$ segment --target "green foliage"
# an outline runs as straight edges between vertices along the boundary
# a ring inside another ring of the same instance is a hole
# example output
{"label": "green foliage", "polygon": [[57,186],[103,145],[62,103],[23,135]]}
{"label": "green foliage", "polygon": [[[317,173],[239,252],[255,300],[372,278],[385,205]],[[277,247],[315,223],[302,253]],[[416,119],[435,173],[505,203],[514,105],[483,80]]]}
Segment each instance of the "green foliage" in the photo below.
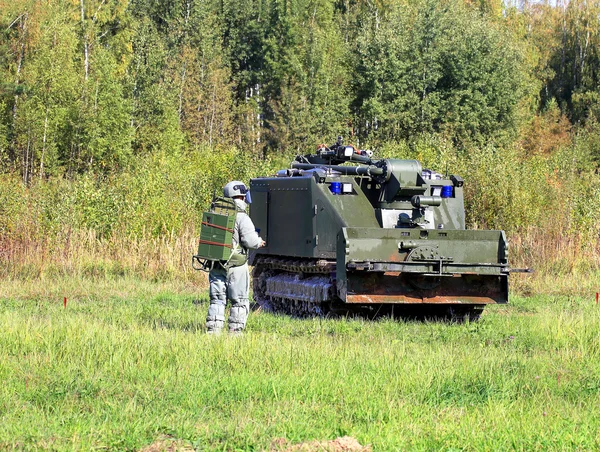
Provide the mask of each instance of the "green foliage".
{"label": "green foliage", "polygon": [[421,162],[422,166],[440,172],[445,172],[448,168],[456,172],[460,170],[459,161],[465,156],[458,153],[453,143],[437,134],[431,134],[423,133],[408,140],[395,143],[386,143],[381,149],[377,151],[377,155],[386,158],[415,159]]}
{"label": "green foliage", "polygon": [[[0,50],[3,80],[1,127],[3,166],[17,168],[27,183],[32,177],[89,171],[105,173],[125,168],[133,155],[156,152],[178,152],[189,148],[238,145],[256,152],[300,150],[305,142],[327,142],[340,134],[371,146],[414,140],[421,134],[439,134],[457,143],[509,140],[523,122],[529,121],[537,90],[545,83],[543,102],[555,97],[573,107],[571,118],[584,120],[595,111],[595,75],[598,35],[594,27],[594,7],[571,2],[562,17],[551,7],[501,13],[500,2],[466,2],[462,0],[403,2],[342,2],[323,0],[158,3],[150,0],[87,0],[38,8],[28,0],[7,3],[0,18],[7,31],[0,37]],[[562,23],[565,47],[559,50],[556,36]],[[554,90],[552,74],[560,78],[558,91]],[[559,56],[564,55],[561,68],[554,67]],[[576,84],[566,89],[563,82],[573,79]]]}
{"label": "green foliage", "polygon": [[7,110],[5,102],[0,100],[0,171],[5,171],[10,168],[11,164],[9,156],[9,142],[8,138],[9,132],[8,122],[4,118]]}
{"label": "green foliage", "polygon": [[376,143],[401,138],[407,139],[422,132],[435,132],[460,141],[493,139],[515,131],[519,102],[525,92],[527,76],[522,56],[516,42],[496,24],[463,6],[459,1],[423,1],[409,7],[398,7],[380,25],[377,18],[366,19],[371,23],[362,29],[356,52],[357,68],[355,108],[359,117],[360,133]]}
{"label": "green foliage", "polygon": [[267,95],[270,99],[267,106],[266,125],[270,130],[269,136],[270,144],[278,149],[295,149],[300,152],[301,143],[308,142],[318,143],[325,142],[340,134],[348,135],[350,114],[349,107],[350,97],[348,90],[350,79],[349,49],[343,39],[342,30],[337,27],[332,2],[318,0],[298,2],[287,10],[274,7],[272,13],[276,31],[266,39],[266,66],[271,77],[266,85]]}
{"label": "green foliage", "polygon": [[124,233],[139,236],[149,233],[156,236],[181,233],[185,226],[198,225],[202,211],[208,208],[214,192],[220,194],[223,186],[229,181],[235,179],[248,180],[249,178],[267,171],[268,165],[253,159],[234,149],[212,150],[205,148],[191,154],[183,155],[162,153],[152,155],[117,181],[120,191],[127,193],[124,208],[120,215],[121,223],[125,228]]}
{"label": "green foliage", "polygon": [[594,94],[598,94],[599,78],[597,69],[600,62],[600,33],[598,32],[600,24],[600,6],[595,2],[585,2],[580,0],[569,1],[564,8],[557,9],[559,16],[554,25],[555,34],[561,38],[554,41],[553,52],[549,64],[554,76],[547,84],[547,93],[556,98],[574,122],[585,121],[586,117],[589,112],[587,108],[582,108],[585,103],[594,98]]}
{"label": "green foliage", "polygon": [[594,118],[590,118],[590,119],[583,128],[579,129],[574,139],[574,147],[576,151],[577,161],[581,169],[596,169],[600,168],[600,123]]}
{"label": "green foliage", "polygon": [[[547,227],[552,217],[562,212],[557,193],[547,184],[547,177],[553,173],[553,168],[543,158],[533,158],[519,164],[506,163],[519,161],[518,149],[505,150],[496,148],[490,146],[470,152],[463,171],[467,178],[465,184],[468,199],[467,220],[475,227],[485,229],[504,229],[510,232],[521,230],[529,226]],[[556,205],[558,211],[549,215],[547,205]]]}
{"label": "green foliage", "polygon": [[[193,153],[187,154],[164,152],[149,155],[119,174],[108,176],[81,175],[70,180],[59,179],[48,182],[35,182],[27,191],[11,177],[0,179],[4,187],[0,199],[0,232],[17,232],[23,223],[32,223],[42,230],[38,232],[61,238],[69,231],[81,229],[92,230],[101,238],[109,238],[116,234],[134,238],[169,236],[182,233],[186,227],[197,227],[202,211],[208,207],[214,193],[221,193],[222,187],[229,181],[235,179],[245,180],[258,175],[267,175],[273,172],[268,161],[259,160],[233,148],[214,150],[204,147]],[[29,210],[23,207],[24,198],[29,202]]]}
{"label": "green foliage", "polygon": [[122,167],[126,164],[131,156],[132,148],[133,131],[130,126],[131,114],[131,108],[130,101],[124,97],[123,89],[116,76],[117,65],[110,55],[102,49],[98,49],[93,60],[95,69],[85,84],[86,98],[79,113],[82,125],[78,132],[78,137],[83,144],[83,151],[79,157],[81,162],[88,162],[92,166],[102,171],[112,171]]}
{"label": "green foliage", "polygon": [[60,5],[54,5],[42,26],[39,41],[39,48],[35,59],[27,60],[23,63],[23,90],[22,103],[16,113],[14,127],[20,147],[24,150],[26,162],[24,180],[29,181],[34,174],[43,177],[48,173],[57,173],[64,156],[65,149],[60,147],[64,137],[69,134],[68,126],[71,114],[77,100],[78,81],[74,59],[77,49],[77,39],[74,25],[68,21],[68,11]]}
{"label": "green foliage", "polygon": [[572,97],[573,111],[573,116],[576,120],[580,120],[587,121],[585,120],[597,121],[600,117],[600,92],[596,91],[584,91],[573,93]]}
{"label": "green foliage", "polygon": [[84,175],[75,182],[69,183],[73,194],[67,197],[72,205],[68,207],[75,212],[75,225],[63,225],[63,227],[88,230],[92,230],[102,237],[108,236],[120,223],[127,200],[125,191],[113,182]]}
{"label": "green foliage", "polygon": [[13,176],[0,178],[0,234],[9,237],[16,232],[19,228],[18,226],[26,211],[26,204],[22,201],[27,198],[27,193],[23,185],[20,180]]}

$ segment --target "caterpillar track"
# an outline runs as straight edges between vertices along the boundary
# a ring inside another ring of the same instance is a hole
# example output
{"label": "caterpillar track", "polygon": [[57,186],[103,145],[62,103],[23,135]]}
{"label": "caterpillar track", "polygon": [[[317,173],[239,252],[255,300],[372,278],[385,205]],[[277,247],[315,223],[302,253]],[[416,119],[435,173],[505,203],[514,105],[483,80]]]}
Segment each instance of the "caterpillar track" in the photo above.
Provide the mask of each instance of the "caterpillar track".
{"label": "caterpillar track", "polygon": [[335,279],[330,274],[335,271],[335,263],[327,260],[295,259],[288,259],[272,257],[257,257],[253,271],[253,292],[255,302],[265,310],[276,313],[281,313],[297,317],[304,317],[325,316],[331,312],[331,304],[334,298]]}
{"label": "caterpillar track", "polygon": [[452,305],[428,306],[392,306],[388,305],[352,306],[341,302],[337,297],[335,291],[335,262],[321,259],[292,259],[258,256],[255,261],[253,272],[253,295],[255,303],[266,311],[301,318],[317,317],[358,316],[369,318],[385,316],[408,318],[446,320],[461,322],[467,320],[474,321],[479,318],[483,310],[483,305],[470,305],[462,306]]}

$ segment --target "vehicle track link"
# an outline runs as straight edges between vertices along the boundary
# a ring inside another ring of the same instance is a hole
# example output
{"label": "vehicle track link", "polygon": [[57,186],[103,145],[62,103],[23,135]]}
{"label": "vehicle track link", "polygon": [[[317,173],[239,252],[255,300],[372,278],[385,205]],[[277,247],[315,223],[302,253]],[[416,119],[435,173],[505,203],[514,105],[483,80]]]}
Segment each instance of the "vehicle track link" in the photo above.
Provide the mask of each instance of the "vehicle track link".
{"label": "vehicle track link", "polygon": [[331,303],[335,297],[335,262],[327,260],[299,259],[290,259],[271,257],[257,257],[253,271],[253,292],[255,302],[264,309],[271,312],[285,314],[297,317],[322,317],[331,312]]}
{"label": "vehicle track link", "polygon": [[293,259],[257,256],[252,273],[253,279],[253,297],[256,304],[266,311],[300,318],[315,317],[359,315],[363,317],[374,318],[386,316],[426,320],[442,320],[460,323],[478,320],[483,310],[483,305],[451,305],[401,306],[395,305],[349,306],[339,301],[335,294],[335,261],[320,259]]}

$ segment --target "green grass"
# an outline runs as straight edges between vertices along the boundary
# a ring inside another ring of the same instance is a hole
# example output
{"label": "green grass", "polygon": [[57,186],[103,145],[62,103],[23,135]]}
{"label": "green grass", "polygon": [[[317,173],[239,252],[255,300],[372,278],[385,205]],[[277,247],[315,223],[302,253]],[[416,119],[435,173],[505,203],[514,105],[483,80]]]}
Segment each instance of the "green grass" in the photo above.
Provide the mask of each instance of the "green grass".
{"label": "green grass", "polygon": [[[2,282],[0,291],[0,449],[103,450],[137,450],[167,436],[200,450],[265,450],[276,438],[285,438],[291,443],[349,435],[377,450],[555,450],[600,448],[600,309],[592,295],[586,298],[553,296],[512,299],[512,305],[488,307],[480,322],[461,325],[383,320],[298,320],[261,313],[251,313],[246,334],[241,337],[204,335],[207,296],[188,287],[131,280],[98,281],[67,281],[35,283]],[[63,306],[63,295],[70,295],[66,310]]]}

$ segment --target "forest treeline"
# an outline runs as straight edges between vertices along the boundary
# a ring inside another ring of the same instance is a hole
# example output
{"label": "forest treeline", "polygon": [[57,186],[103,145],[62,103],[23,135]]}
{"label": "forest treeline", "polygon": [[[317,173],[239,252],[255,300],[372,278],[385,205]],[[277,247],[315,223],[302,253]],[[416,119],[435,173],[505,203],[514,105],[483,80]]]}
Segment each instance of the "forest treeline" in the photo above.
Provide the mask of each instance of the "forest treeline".
{"label": "forest treeline", "polygon": [[317,144],[333,142],[337,136],[380,155],[419,158],[425,165],[462,174],[467,182],[467,217],[471,227],[499,227],[514,235],[521,259],[562,254],[527,243],[538,240],[594,253],[599,244],[600,212],[600,1],[403,0],[0,0],[0,237],[19,257],[27,237],[59,237],[63,245],[70,231],[93,231],[93,237],[166,237],[195,227],[196,216],[216,188],[230,177],[247,178],[270,171],[294,154],[311,152]]}
{"label": "forest treeline", "polygon": [[[35,177],[118,170],[134,158],[159,150],[192,152],[203,146],[236,146],[259,155],[286,150],[298,150],[342,136],[362,146],[376,147],[425,134],[438,134],[458,146],[513,140],[545,109],[558,107],[565,132],[570,124],[581,126],[600,115],[600,2],[575,0],[554,6],[541,2],[521,2],[514,7],[497,0],[466,1],[462,0],[365,0],[48,0],[4,0],[0,2],[0,66],[2,85],[0,104],[0,146],[2,169],[20,173],[26,182]],[[532,151],[539,151],[539,143],[523,143]]]}

